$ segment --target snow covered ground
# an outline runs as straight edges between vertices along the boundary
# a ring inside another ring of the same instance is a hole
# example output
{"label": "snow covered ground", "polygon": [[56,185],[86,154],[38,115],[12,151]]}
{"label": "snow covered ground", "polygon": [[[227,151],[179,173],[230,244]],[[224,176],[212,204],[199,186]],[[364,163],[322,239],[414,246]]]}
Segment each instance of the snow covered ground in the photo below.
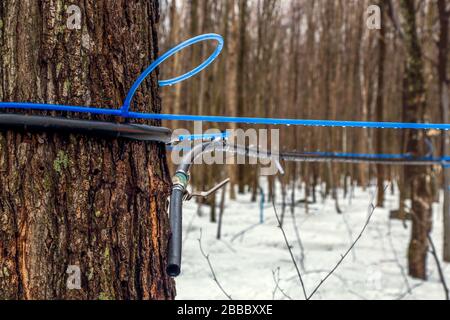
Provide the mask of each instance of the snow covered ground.
{"label": "snow covered ground", "polygon": [[[218,280],[226,292],[234,299],[304,299],[298,277],[277,222],[271,203],[264,204],[265,223],[259,224],[259,202],[252,203],[248,194],[233,201],[227,201],[224,215],[221,240],[216,240],[217,224],[209,222],[209,207],[201,207],[202,217],[197,214],[198,207],[193,200],[184,204],[184,241],[182,274],[176,279],[178,299],[227,299],[214,280],[209,266],[199,247],[200,229],[203,250],[208,255]],[[444,293],[433,257],[429,253],[428,262],[429,281],[423,282],[407,277],[407,264],[406,255],[410,234],[410,223],[405,229],[401,221],[389,219],[389,210],[398,208],[397,194],[393,196],[387,191],[386,207],[375,210],[370,223],[354,249],[334,273],[314,295],[313,299],[444,299]],[[365,224],[375,187],[364,190],[357,188],[351,201],[340,194],[340,204],[345,214],[339,216],[334,209],[334,202],[330,199],[324,203],[311,204],[307,215],[303,203],[297,206],[294,222],[288,207],[285,215],[284,228],[298,262],[301,252],[294,226],[296,222],[304,251],[304,267],[300,269],[308,295],[333,267],[358,235]],[[441,259],[442,229],[441,204],[435,204],[432,236]],[[442,264],[449,284],[450,282],[450,264]],[[277,196],[277,213],[281,216],[281,196]],[[298,199],[303,199],[297,191]],[[245,230],[241,236],[236,236]]]}

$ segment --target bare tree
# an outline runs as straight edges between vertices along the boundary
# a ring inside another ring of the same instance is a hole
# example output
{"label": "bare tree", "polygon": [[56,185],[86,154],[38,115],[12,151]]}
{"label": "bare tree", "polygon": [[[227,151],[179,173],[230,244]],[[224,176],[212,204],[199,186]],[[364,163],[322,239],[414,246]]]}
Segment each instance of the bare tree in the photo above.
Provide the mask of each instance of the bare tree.
{"label": "bare tree", "polygon": [[[378,73],[377,86],[376,109],[376,121],[384,121],[384,83],[385,71],[386,45],[386,19],[384,19],[388,0],[380,0],[379,3],[382,14],[382,20],[378,43]],[[382,165],[377,165],[377,187],[378,191],[377,196],[377,206],[383,207],[385,194],[384,195],[385,167]],[[376,151],[380,154],[384,152],[383,146],[385,142],[383,130],[378,130],[376,138]]]}
{"label": "bare tree", "polygon": [[[409,266],[409,274],[414,277],[423,279],[427,279],[426,268],[426,263],[428,248],[428,240],[427,236],[431,229],[432,204],[433,200],[431,188],[431,171],[430,167],[424,166],[407,166],[405,169],[405,180],[410,189],[410,193],[412,204],[411,210],[416,214],[417,218],[413,220],[412,226],[411,239],[408,252]],[[424,122],[426,119],[427,104],[425,92],[425,85],[422,49],[418,38],[415,5],[415,1],[403,0],[401,2],[402,11],[405,21],[404,26],[406,54],[405,70],[403,86],[403,109],[404,121],[409,122]],[[407,130],[405,136],[405,148],[406,152],[416,157],[425,156],[427,153],[427,147],[425,141],[427,132],[414,130]]]}
{"label": "bare tree", "polygon": [[[442,117],[442,122],[445,123],[449,122],[450,118],[449,99],[449,82],[447,74],[448,56],[449,52],[448,48],[449,44],[449,29],[450,9],[447,8],[447,1],[443,0],[438,0],[437,3],[439,16],[440,32],[438,43],[438,62],[437,67],[439,86],[440,102],[440,106]],[[444,165],[444,203],[443,210],[444,222],[444,242],[443,251],[444,261],[450,262],[450,168]],[[442,131],[442,155],[450,155],[450,136],[448,132]]]}

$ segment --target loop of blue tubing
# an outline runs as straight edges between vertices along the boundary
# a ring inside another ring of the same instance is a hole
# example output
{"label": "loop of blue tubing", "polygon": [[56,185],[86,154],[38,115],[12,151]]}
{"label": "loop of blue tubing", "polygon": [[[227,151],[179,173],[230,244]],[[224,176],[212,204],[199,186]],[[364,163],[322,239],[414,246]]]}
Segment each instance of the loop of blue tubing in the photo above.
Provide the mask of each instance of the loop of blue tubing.
{"label": "loop of blue tubing", "polygon": [[209,40],[214,40],[218,42],[216,49],[205,61],[195,68],[188,72],[180,76],[166,80],[161,80],[158,82],[161,87],[174,85],[187,79],[199,73],[212,63],[222,51],[224,43],[223,37],[217,34],[210,33],[197,36],[187,40],[174,47],[156,59],[147,69],[143,71],[131,87],[123,104],[122,109],[122,114],[127,114],[129,110],[132,99],[136,91],[145,78],[159,66],[165,60],[179,52],[185,48],[197,43]]}
{"label": "loop of blue tubing", "polygon": [[187,47],[197,43],[209,40],[214,40],[218,42],[216,49],[205,61],[195,68],[188,72],[180,76],[166,80],[162,80],[158,82],[159,86],[168,86],[176,84],[196,75],[210,65],[216,59],[223,49],[224,41],[220,35],[211,33],[197,36],[185,41],[174,47],[159,57],[145,70],[141,73],[128,92],[121,109],[106,109],[94,107],[64,105],[40,103],[10,102],[0,102],[0,108],[29,109],[38,110],[55,111],[74,112],[95,114],[117,116],[128,118],[145,119],[151,119],[151,114],[129,112],[130,105],[135,93],[140,85],[150,73],[156,69],[159,65],[170,57]]}

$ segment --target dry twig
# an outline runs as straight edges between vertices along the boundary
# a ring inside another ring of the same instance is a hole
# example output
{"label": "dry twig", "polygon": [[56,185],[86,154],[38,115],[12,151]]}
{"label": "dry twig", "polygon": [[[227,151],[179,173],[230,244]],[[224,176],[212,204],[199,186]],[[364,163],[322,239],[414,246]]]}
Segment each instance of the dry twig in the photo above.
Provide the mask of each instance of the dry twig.
{"label": "dry twig", "polygon": [[202,247],[202,241],[201,243],[202,237],[202,231],[200,228],[200,235],[198,239],[199,245],[199,246],[201,253],[206,260],[208,264],[214,280],[219,288],[229,300],[233,300],[231,296],[226,292],[218,280],[214,269],[210,260],[209,256],[210,255],[205,253]]}

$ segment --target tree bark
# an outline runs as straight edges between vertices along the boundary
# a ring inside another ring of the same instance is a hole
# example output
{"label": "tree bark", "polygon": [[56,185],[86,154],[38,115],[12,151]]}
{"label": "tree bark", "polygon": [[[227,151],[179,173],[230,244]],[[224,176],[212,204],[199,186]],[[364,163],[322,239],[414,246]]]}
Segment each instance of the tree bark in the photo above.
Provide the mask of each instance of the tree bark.
{"label": "tree bark", "polygon": [[[236,106],[237,114],[241,116],[245,113],[245,103],[246,69],[246,40],[247,18],[247,0],[240,0],[238,3],[239,10],[238,21],[238,36],[236,63]],[[249,174],[252,170],[246,165],[240,164],[237,168],[238,191],[239,195],[245,193],[245,188],[248,182]]]}
{"label": "tree bark", "polygon": [[[226,66],[223,71],[225,74],[225,89],[227,93],[226,95],[225,112],[230,115],[237,116],[237,80],[237,50],[238,46],[237,35],[239,28],[235,10],[235,0],[230,0],[225,2],[224,7],[225,14],[224,27],[225,42],[224,49],[224,57],[226,60]],[[230,178],[230,200],[236,200],[236,186],[239,182],[238,177],[239,170],[237,165],[233,164],[228,166],[227,172]],[[233,130],[237,129],[237,125],[233,123],[230,125],[230,129]]]}
{"label": "tree bark", "polygon": [[[380,0],[379,4],[382,11],[382,23],[378,43],[379,48],[378,65],[378,70],[376,106],[376,121],[384,121],[384,77],[385,73],[384,70],[386,51],[386,42],[385,36],[386,32],[385,15],[384,16],[387,4],[387,0]],[[377,207],[384,207],[385,190],[384,183],[385,178],[384,165],[377,165]],[[385,144],[384,137],[384,130],[377,130],[376,137],[376,152],[382,154],[384,151],[383,145]]]}
{"label": "tree bark", "polygon": [[[438,71],[439,85],[440,103],[442,119],[442,123],[448,123],[450,118],[449,85],[447,74],[448,56],[449,51],[448,50],[450,19],[450,12],[446,7],[446,0],[438,0],[437,4],[438,6],[440,26],[440,34],[438,44]],[[443,214],[444,232],[443,255],[444,261],[450,262],[450,168],[446,166],[443,168],[444,174],[444,203]],[[442,131],[442,154],[446,156],[450,155],[450,136],[447,131]]]}
{"label": "tree bark", "polygon": [[[408,254],[409,266],[409,274],[415,278],[426,279],[426,262],[428,251],[428,235],[431,230],[432,204],[433,200],[431,186],[431,168],[427,166],[405,166],[405,182],[411,189],[411,199],[412,231]],[[427,106],[425,91],[425,83],[423,75],[423,61],[420,42],[418,38],[416,22],[414,1],[402,0],[401,4],[405,20],[405,32],[406,62],[403,89],[403,100],[404,122],[425,122],[425,118]],[[424,131],[412,130],[408,130],[406,136],[406,152],[416,157],[425,156],[427,152],[427,147],[425,142],[426,134]]]}
{"label": "tree bark", "polygon": [[[8,131],[0,133],[0,299],[173,299],[175,292],[173,282],[165,273],[168,226],[165,204],[169,189],[168,172],[163,145],[56,133],[24,133]],[[149,0],[129,1],[50,1],[3,0],[0,5],[0,100],[38,102],[119,108],[129,87],[138,75],[157,55],[158,2]],[[141,86],[134,100],[134,110],[159,112],[161,108],[155,74]],[[73,3],[81,9],[81,30],[69,29],[66,25],[69,14],[65,9]],[[81,290],[70,290],[66,283],[68,266],[79,267],[81,274]],[[64,117],[91,118],[86,115],[65,114]],[[115,120],[103,116],[102,120]]]}

